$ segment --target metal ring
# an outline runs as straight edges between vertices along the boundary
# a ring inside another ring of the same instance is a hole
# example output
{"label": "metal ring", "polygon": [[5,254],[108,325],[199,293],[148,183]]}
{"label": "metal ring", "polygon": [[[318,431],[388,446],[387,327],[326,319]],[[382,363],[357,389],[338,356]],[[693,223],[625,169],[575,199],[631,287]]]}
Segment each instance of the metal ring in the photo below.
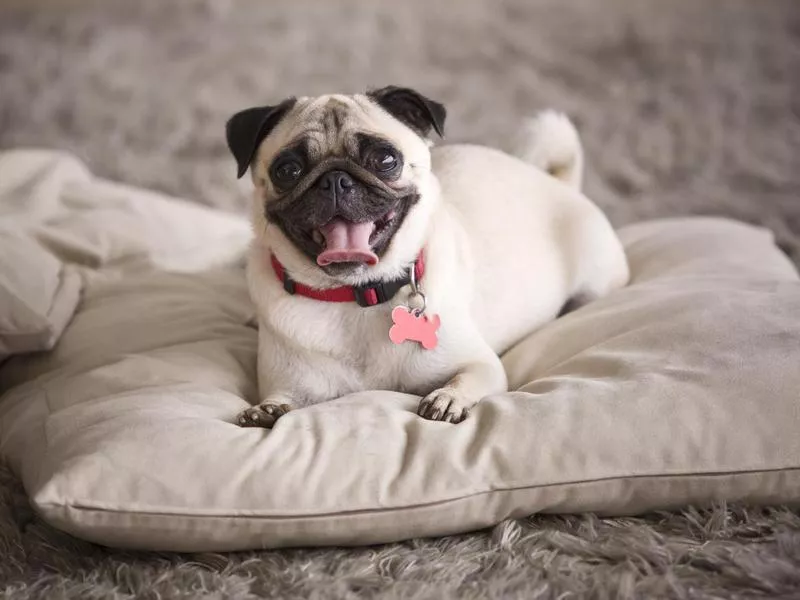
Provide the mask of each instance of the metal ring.
{"label": "metal ring", "polygon": [[419,308],[413,308],[409,306],[409,312],[418,317],[424,313],[427,305],[426,297],[417,284],[416,279],[416,265],[412,265],[410,269],[410,280],[411,294],[409,294],[408,300],[409,304],[414,297],[419,297],[423,305]]}
{"label": "metal ring", "polygon": [[410,276],[410,284],[412,292],[412,296],[417,294],[420,293],[417,285],[416,278],[416,265],[412,265],[409,272]]}
{"label": "metal ring", "polygon": [[408,299],[410,305],[412,298],[417,297],[421,299],[422,306],[418,308],[414,308],[409,305],[409,311],[418,317],[425,312],[427,303],[425,294],[417,292],[410,294]]}

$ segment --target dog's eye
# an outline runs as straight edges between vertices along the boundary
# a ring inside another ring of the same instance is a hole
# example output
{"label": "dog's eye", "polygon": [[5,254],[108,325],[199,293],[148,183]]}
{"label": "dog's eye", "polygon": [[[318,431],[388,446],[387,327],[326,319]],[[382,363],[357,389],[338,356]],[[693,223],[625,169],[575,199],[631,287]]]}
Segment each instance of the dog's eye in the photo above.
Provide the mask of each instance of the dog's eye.
{"label": "dog's eye", "polygon": [[397,153],[393,149],[385,147],[379,147],[369,151],[364,158],[364,166],[373,172],[384,173],[392,171],[397,167],[399,160]]}
{"label": "dog's eye", "polygon": [[303,172],[303,164],[297,157],[289,156],[290,157],[281,158],[275,161],[271,168],[271,178],[276,185],[284,187],[292,184],[300,177]]}

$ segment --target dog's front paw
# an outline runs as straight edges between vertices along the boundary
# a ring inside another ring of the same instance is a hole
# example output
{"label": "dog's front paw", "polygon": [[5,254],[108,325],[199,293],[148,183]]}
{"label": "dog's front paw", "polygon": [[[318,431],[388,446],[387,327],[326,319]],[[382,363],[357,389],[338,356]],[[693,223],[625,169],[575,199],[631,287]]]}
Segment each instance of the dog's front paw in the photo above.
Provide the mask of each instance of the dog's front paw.
{"label": "dog's front paw", "polygon": [[237,417],[237,423],[242,427],[251,427],[272,428],[277,420],[282,416],[291,410],[291,406],[287,404],[277,404],[268,402],[243,410]]}
{"label": "dog's front paw", "polygon": [[423,399],[420,403],[418,410],[418,415],[428,420],[443,421],[454,423],[458,423],[464,420],[468,415],[470,409],[476,402],[455,388],[449,387],[445,387],[434,391]]}

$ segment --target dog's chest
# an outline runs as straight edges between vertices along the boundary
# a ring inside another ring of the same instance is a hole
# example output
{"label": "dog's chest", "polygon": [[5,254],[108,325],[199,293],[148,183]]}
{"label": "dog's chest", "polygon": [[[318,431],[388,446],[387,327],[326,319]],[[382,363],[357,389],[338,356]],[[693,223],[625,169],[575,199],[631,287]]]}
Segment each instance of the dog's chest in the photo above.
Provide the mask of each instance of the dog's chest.
{"label": "dog's chest", "polygon": [[418,342],[411,340],[400,343],[392,342],[389,332],[393,324],[390,304],[370,308],[331,303],[289,301],[280,303],[271,314],[270,325],[290,343],[301,347],[314,364],[322,365],[341,394],[370,389],[384,389],[423,394],[442,384],[451,374],[447,370],[447,363],[437,350],[426,350]]}

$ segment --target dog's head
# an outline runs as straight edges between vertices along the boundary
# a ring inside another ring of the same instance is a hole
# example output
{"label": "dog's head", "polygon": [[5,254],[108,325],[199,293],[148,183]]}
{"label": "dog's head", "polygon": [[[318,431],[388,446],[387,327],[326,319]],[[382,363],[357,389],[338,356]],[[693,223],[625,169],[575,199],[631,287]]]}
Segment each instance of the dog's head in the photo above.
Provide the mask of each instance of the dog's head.
{"label": "dog's head", "polygon": [[250,168],[255,188],[254,224],[256,235],[265,240],[276,256],[297,272],[322,274],[340,281],[357,282],[372,278],[395,275],[419,251],[436,194],[427,193],[431,186],[429,138],[434,131],[442,136],[446,108],[409,88],[388,87],[362,95],[332,95],[313,98],[290,98],[275,106],[254,107],[235,114],[227,123],[227,142],[237,162],[239,178]]}

